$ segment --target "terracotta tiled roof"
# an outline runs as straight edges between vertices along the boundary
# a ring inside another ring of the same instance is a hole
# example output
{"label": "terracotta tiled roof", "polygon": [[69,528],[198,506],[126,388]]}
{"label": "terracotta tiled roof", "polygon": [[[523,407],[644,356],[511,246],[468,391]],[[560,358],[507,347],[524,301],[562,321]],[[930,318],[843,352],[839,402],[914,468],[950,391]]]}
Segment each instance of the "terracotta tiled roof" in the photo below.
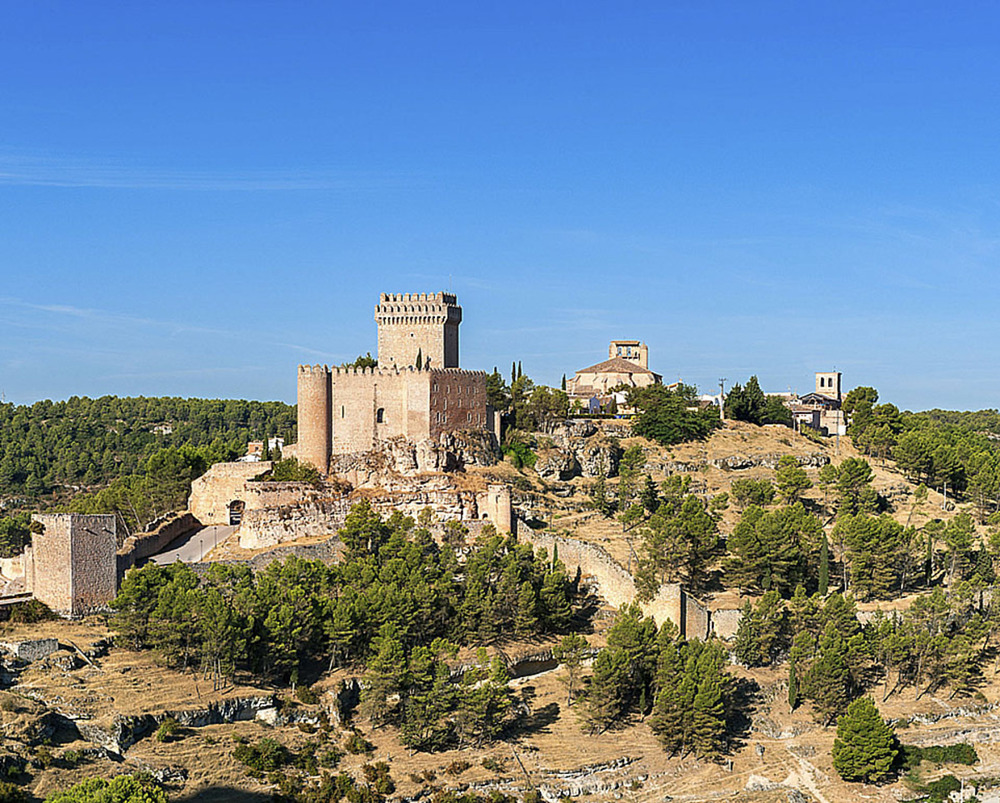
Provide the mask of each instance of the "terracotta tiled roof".
{"label": "terracotta tiled roof", "polygon": [[635,363],[631,362],[619,357],[616,357],[586,368],[577,371],[578,374],[587,373],[616,373],[649,374],[656,375],[655,373]]}

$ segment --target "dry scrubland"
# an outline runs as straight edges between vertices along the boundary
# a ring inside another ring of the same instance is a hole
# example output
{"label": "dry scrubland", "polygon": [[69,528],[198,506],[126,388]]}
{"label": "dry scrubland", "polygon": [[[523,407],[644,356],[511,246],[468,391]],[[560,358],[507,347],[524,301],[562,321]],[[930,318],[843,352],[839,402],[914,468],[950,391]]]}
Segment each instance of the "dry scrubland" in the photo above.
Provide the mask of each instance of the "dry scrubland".
{"label": "dry scrubland", "polygon": [[[568,706],[562,668],[515,679],[512,684],[529,709],[524,728],[512,739],[486,749],[410,754],[399,743],[392,728],[372,730],[362,718],[354,722],[375,745],[374,760],[388,761],[397,786],[396,798],[410,797],[428,788],[491,784],[513,791],[536,785],[570,793],[582,800],[743,800],[894,801],[911,795],[902,781],[881,787],[842,783],[832,769],[830,753],[835,731],[815,724],[808,704],[789,711],[785,668],[749,670],[733,667],[733,674],[754,680],[761,690],[751,711],[752,727],[731,757],[731,766],[665,756],[646,722],[633,720],[624,729],[593,736],[586,735],[574,710]],[[7,750],[50,710],[95,724],[110,726],[115,715],[200,709],[215,701],[277,693],[287,710],[318,714],[322,706],[302,706],[288,691],[244,685],[219,691],[193,674],[163,669],[152,654],[114,648],[94,663],[70,670],[46,659],[24,670],[0,703],[0,714]],[[95,755],[76,769],[54,768],[36,772],[30,788],[39,797],[86,777],[147,768],[183,768],[187,780],[172,782],[171,798],[203,801],[268,799],[271,787],[250,777],[232,755],[234,734],[252,740],[268,735],[295,749],[310,739],[342,744],[347,732],[337,728],[308,735],[300,725],[271,726],[254,721],[184,729],[175,741],[163,743],[149,735],[127,750],[123,763]],[[902,742],[927,745],[972,741],[982,762],[975,767],[947,767],[956,777],[1000,776],[1000,719],[991,706],[1000,699],[1000,677],[988,666],[977,697],[948,699],[948,688],[915,700],[912,688],[878,705],[884,716],[903,720],[919,713],[938,721],[898,727]],[[707,442],[663,449],[641,440],[650,464],[707,462],[736,455],[752,457],[824,453],[835,462],[856,454],[846,439],[818,444],[782,429],[730,424]],[[625,565],[630,551],[618,524],[585,510],[590,479],[547,484],[528,473],[518,480],[524,493],[528,475],[537,508],[571,536],[598,543]],[[3,626],[2,641],[52,636],[83,647],[109,635],[102,621]],[[893,499],[893,516],[904,522],[911,517],[911,485],[889,465],[874,464],[876,489]],[[712,494],[726,491],[735,477],[773,477],[773,470],[759,467],[732,472],[709,466],[692,472],[693,489]],[[508,465],[474,471],[459,481],[476,485],[498,476],[511,481],[518,473]],[[953,514],[941,510],[941,497],[933,491],[923,509],[912,516],[912,523]],[[588,641],[599,647],[614,612],[605,609],[596,615]],[[65,731],[54,736],[53,755],[93,748],[91,743],[65,741]],[[505,656],[527,655],[545,650],[547,643],[501,644]],[[368,757],[347,755],[339,767],[357,775]],[[332,688],[349,673],[340,670],[316,683],[317,692]],[[730,606],[739,599],[729,591],[709,603]],[[731,508],[721,528],[728,533],[737,517]],[[471,765],[459,774],[447,772],[456,761]],[[860,605],[889,608],[906,601]],[[233,549],[222,546],[215,556],[231,556]],[[822,493],[814,487],[806,495],[820,501]]]}

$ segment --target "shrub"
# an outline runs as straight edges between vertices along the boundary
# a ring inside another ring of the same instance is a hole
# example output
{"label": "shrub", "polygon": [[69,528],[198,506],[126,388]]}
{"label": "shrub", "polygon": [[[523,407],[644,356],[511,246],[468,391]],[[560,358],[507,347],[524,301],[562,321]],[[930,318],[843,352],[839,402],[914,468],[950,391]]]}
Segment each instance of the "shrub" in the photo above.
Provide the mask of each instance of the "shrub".
{"label": "shrub", "polygon": [[10,607],[9,622],[13,624],[32,624],[56,619],[56,615],[43,603],[34,599]]}
{"label": "shrub", "polygon": [[316,705],[319,701],[319,694],[310,687],[306,685],[300,685],[296,687],[295,694],[296,698],[302,703],[306,705]]}
{"label": "shrub", "polygon": [[366,754],[374,753],[374,745],[360,734],[355,732],[348,736],[345,742],[345,748],[347,752],[353,755]]}
{"label": "shrub", "polygon": [[161,723],[155,735],[156,741],[164,743],[173,741],[181,728],[177,720],[171,716],[167,716]]}
{"label": "shrub", "polygon": [[449,775],[455,776],[459,775],[471,767],[471,763],[465,760],[455,760],[449,764],[445,771]]}
{"label": "shrub", "polygon": [[289,763],[292,757],[289,751],[273,738],[266,737],[261,739],[256,745],[251,745],[245,742],[238,743],[232,754],[239,761],[255,772],[261,774],[277,770]]}
{"label": "shrub", "polygon": [[482,760],[482,766],[488,770],[500,774],[506,771],[507,765],[506,759],[499,757],[487,757]]}
{"label": "shrub", "polygon": [[8,782],[0,782],[0,803],[30,803],[32,797],[24,790],[15,784]]}

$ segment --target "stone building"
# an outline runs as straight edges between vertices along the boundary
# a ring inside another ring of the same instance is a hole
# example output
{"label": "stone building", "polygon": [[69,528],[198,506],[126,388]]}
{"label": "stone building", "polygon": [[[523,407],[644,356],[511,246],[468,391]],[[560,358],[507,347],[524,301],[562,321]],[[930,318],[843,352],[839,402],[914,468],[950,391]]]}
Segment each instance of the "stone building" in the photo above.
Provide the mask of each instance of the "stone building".
{"label": "stone building", "polygon": [[486,372],[460,370],[458,329],[463,314],[452,293],[382,294],[374,312],[378,328],[378,365],[374,368],[343,368],[315,365],[298,367],[298,443],[284,451],[328,474],[332,456],[365,452],[392,438],[401,437],[414,442],[438,438],[444,433],[471,430],[496,433],[496,417],[486,401]]}
{"label": "stone building", "polygon": [[784,401],[791,411],[796,425],[805,425],[832,435],[838,434],[842,435],[846,434],[846,419],[841,407],[843,399],[841,372],[815,372],[815,390],[800,397],[792,396]]}
{"label": "stone building", "polygon": [[567,380],[567,394],[571,399],[588,400],[592,398],[610,397],[610,389],[623,386],[640,388],[662,383],[662,376],[648,369],[648,346],[636,340],[614,340],[609,344],[609,358],[605,361],[577,371],[572,379]]}
{"label": "stone building", "polygon": [[117,594],[117,540],[116,519],[114,515],[87,515],[73,514],[34,514],[31,520],[41,526],[40,531],[33,533],[31,545],[23,555],[25,589],[55,612],[64,616],[81,616],[104,608]]}

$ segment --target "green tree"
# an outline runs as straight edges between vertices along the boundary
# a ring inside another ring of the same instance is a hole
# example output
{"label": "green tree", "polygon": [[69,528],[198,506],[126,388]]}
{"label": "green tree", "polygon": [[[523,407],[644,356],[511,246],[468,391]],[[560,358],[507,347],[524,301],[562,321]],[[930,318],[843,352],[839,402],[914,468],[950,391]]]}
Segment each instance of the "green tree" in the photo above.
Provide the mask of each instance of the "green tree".
{"label": "green tree", "polygon": [[894,763],[899,751],[893,729],[883,720],[870,697],[861,697],[850,704],[846,712],[838,721],[837,736],[832,749],[833,766],[843,780],[876,783],[884,781],[891,777]]}
{"label": "green tree", "polygon": [[633,434],[667,445],[704,438],[720,424],[717,413],[713,408],[701,408],[698,402],[696,389],[691,386],[681,385],[673,389],[660,385],[652,385],[645,388],[637,388],[629,391],[627,399],[629,405],[637,411],[633,420]]}
{"label": "green tree", "polygon": [[164,790],[152,781],[132,775],[119,775],[109,780],[101,778],[91,778],[83,781],[63,792],[54,793],[45,799],[45,803],[167,803],[167,796]]}
{"label": "green tree", "polygon": [[809,480],[804,469],[800,465],[796,458],[787,455],[780,458],[776,472],[776,483],[778,493],[784,503],[789,504],[796,502],[804,491],[810,488],[812,484]]}
{"label": "green tree", "polygon": [[564,681],[567,687],[567,705],[573,705],[574,693],[578,687],[583,662],[589,650],[589,645],[585,637],[576,633],[565,635],[553,649],[553,657],[565,667],[565,676]]}

